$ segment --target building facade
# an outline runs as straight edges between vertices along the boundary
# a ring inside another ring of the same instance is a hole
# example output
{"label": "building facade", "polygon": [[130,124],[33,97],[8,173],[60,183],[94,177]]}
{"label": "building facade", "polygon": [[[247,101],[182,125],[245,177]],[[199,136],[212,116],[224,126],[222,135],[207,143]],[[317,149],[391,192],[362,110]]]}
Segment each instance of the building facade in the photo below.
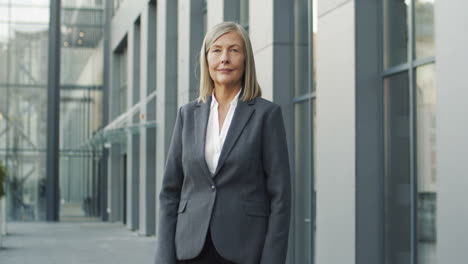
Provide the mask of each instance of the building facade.
{"label": "building facade", "polygon": [[462,136],[468,130],[467,109],[464,102],[468,95],[463,75],[468,54],[463,45],[467,40],[468,19],[464,16],[468,3],[461,0],[292,0],[96,0],[62,1],[61,50],[47,55],[49,17],[38,16],[33,20],[20,16],[29,9],[49,10],[48,0],[40,5],[18,4],[8,0],[0,1],[0,70],[0,156],[13,176],[6,182],[8,220],[44,220],[46,204],[45,141],[47,71],[40,62],[57,54],[61,55],[60,138],[60,220],[100,217],[104,221],[119,222],[142,235],[157,236],[158,198],[166,156],[178,108],[198,96],[198,56],[205,32],[221,21],[236,21],[246,28],[251,38],[259,81],[264,97],[282,106],[286,128],[292,173],[293,203],[289,243],[288,263],[425,264],[462,262],[468,243],[468,208],[463,195],[464,186],[468,186],[467,168],[468,140]]}

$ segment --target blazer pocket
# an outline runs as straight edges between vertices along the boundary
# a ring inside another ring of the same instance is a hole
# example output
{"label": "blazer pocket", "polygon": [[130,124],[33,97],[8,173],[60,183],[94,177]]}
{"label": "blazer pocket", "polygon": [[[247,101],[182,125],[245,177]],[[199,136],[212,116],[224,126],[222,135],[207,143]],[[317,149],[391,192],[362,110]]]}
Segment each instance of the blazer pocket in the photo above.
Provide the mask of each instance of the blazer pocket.
{"label": "blazer pocket", "polygon": [[244,210],[247,215],[254,216],[268,217],[270,214],[270,208],[269,203],[265,202],[259,202],[247,201],[245,202],[244,203]]}
{"label": "blazer pocket", "polygon": [[187,204],[188,200],[182,200],[179,202],[178,211],[176,212],[180,213],[183,213],[185,211]]}

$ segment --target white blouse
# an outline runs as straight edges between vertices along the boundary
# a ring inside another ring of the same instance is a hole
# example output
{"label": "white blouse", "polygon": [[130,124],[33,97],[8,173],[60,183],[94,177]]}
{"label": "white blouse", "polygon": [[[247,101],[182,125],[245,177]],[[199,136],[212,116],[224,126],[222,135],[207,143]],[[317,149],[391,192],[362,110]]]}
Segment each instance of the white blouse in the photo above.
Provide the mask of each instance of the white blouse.
{"label": "white blouse", "polygon": [[231,124],[238,101],[242,89],[241,88],[237,95],[234,97],[230,103],[230,106],[224,121],[221,131],[219,131],[219,116],[218,109],[219,105],[213,93],[212,98],[210,108],[210,112],[207,127],[205,143],[205,159],[209,169],[213,175],[217,167],[222,148],[224,144],[226,137],[228,131]]}

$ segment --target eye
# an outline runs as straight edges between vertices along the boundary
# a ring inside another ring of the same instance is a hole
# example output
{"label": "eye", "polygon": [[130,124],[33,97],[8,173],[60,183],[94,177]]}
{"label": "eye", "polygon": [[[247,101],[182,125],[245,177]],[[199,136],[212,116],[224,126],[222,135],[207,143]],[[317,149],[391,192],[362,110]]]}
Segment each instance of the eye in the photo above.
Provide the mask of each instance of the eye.
{"label": "eye", "polygon": [[240,51],[238,49],[234,48],[230,50],[232,50],[232,51],[236,52]]}
{"label": "eye", "polygon": [[213,48],[212,52],[220,52],[220,49],[216,49],[218,48],[214,49]]}

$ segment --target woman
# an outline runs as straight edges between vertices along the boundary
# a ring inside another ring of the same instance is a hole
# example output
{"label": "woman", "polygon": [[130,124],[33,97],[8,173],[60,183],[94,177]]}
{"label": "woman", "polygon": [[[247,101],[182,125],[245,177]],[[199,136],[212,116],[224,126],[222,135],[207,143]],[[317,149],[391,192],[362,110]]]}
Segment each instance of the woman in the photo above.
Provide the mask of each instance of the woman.
{"label": "woman", "polygon": [[168,155],[160,196],[160,214],[156,264],[193,263],[217,264],[222,263],[254,264],[263,263],[267,264],[284,263],[287,250],[290,215],[290,174],[285,131],[280,106],[261,98],[261,91],[256,79],[254,59],[250,41],[246,32],[240,25],[232,22],[225,22],[217,25],[206,34],[200,53],[200,94],[197,100],[180,108],[178,114]]}

